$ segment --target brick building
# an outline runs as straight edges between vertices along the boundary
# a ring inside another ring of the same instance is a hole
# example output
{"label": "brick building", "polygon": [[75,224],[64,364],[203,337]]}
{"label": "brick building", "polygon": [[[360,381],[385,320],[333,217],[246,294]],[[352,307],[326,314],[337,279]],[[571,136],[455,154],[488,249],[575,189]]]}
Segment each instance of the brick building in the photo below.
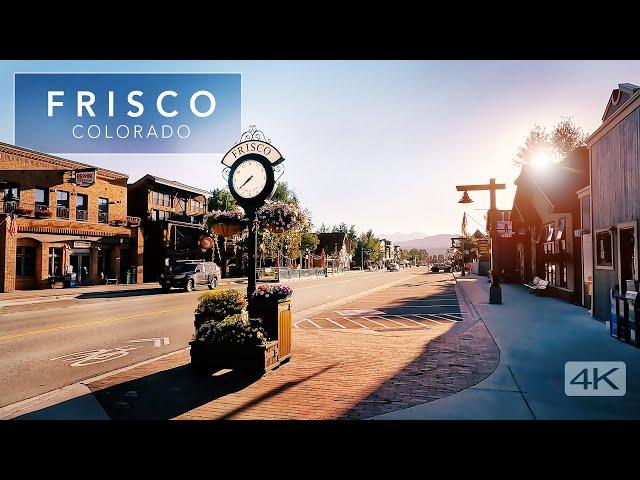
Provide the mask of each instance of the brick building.
{"label": "brick building", "polygon": [[[0,143],[0,252],[0,292],[8,292],[18,289],[48,288],[51,280],[61,280],[64,273],[75,273],[79,284],[98,284],[109,278],[117,277],[124,282],[133,265],[137,269],[131,281],[142,281],[143,241],[138,219],[127,217],[127,175],[11,145]],[[14,236],[9,230],[12,220],[17,228]]]}
{"label": "brick building", "polygon": [[199,243],[200,237],[206,234],[203,218],[211,192],[170,180],[150,175],[146,175],[128,186],[128,195],[129,213],[141,217],[145,239],[145,245],[144,282],[156,282],[167,265],[173,264],[176,260],[193,259],[212,259],[212,250],[202,252]]}

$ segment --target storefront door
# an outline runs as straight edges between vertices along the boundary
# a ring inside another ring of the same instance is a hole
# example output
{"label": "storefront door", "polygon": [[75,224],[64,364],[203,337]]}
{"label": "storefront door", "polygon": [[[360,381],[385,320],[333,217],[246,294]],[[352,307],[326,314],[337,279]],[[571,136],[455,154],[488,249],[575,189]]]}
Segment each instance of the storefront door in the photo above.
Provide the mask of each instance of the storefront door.
{"label": "storefront door", "polygon": [[78,284],[87,284],[90,279],[90,255],[89,251],[85,252],[81,252],[77,249],[71,252],[70,259],[70,264],[73,268],[73,272],[76,273],[76,277]]}

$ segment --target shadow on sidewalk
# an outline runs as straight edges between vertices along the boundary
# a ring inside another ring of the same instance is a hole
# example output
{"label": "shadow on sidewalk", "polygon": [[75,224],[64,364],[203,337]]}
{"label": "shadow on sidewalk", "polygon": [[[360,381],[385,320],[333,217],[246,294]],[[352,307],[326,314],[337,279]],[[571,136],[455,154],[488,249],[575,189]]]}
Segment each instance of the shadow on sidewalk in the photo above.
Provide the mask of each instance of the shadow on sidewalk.
{"label": "shadow on sidewalk", "polygon": [[[476,384],[488,377],[498,366],[500,353],[484,324],[468,317],[464,321],[456,323],[452,328],[429,340],[419,354],[408,363],[401,366],[395,374],[385,380],[371,393],[341,414],[339,419],[364,419],[426,403],[458,392]],[[449,294],[455,292],[451,286],[451,278],[428,281],[435,289],[428,295]],[[400,298],[394,306],[410,305],[422,297]],[[381,310],[385,307],[375,307]],[[462,303],[460,297],[457,302]]]}

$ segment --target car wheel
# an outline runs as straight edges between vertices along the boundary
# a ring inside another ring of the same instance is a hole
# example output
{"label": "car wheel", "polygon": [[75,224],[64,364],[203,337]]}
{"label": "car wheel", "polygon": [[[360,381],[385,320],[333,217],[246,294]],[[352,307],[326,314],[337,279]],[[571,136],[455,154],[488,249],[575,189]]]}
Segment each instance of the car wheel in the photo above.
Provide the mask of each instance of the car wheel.
{"label": "car wheel", "polygon": [[189,279],[187,283],[185,289],[188,292],[192,292],[194,289],[194,283],[193,279]]}
{"label": "car wheel", "polygon": [[218,280],[217,282],[217,277],[213,277],[211,281],[208,286],[210,290],[215,289],[217,286]]}
{"label": "car wheel", "polygon": [[163,293],[168,293],[172,287],[168,286],[163,285],[162,288]]}

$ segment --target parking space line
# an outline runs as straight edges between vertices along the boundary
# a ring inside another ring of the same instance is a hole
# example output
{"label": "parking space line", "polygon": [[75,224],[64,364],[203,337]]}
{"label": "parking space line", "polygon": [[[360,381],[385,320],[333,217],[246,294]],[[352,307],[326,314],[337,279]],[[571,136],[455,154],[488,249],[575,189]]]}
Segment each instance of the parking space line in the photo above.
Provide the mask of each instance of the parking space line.
{"label": "parking space line", "polygon": [[430,321],[440,325],[445,325],[445,323],[441,322],[438,321],[427,317],[426,319],[423,315],[416,314],[413,316],[415,316],[424,320]]}
{"label": "parking space line", "polygon": [[334,324],[343,329],[344,329],[348,328],[335,321],[330,319],[330,318],[323,317],[319,317],[317,318],[322,318],[329,321],[330,322]]}
{"label": "parking space line", "polygon": [[[364,329],[370,329],[370,328],[363,325],[350,318],[345,317],[344,320],[350,321],[350,322],[354,323]],[[367,317],[362,317],[365,318]]]}
{"label": "parking space line", "polygon": [[382,327],[386,329],[390,328],[390,327],[375,321],[368,317],[361,317],[364,319],[371,322],[381,326]]}

